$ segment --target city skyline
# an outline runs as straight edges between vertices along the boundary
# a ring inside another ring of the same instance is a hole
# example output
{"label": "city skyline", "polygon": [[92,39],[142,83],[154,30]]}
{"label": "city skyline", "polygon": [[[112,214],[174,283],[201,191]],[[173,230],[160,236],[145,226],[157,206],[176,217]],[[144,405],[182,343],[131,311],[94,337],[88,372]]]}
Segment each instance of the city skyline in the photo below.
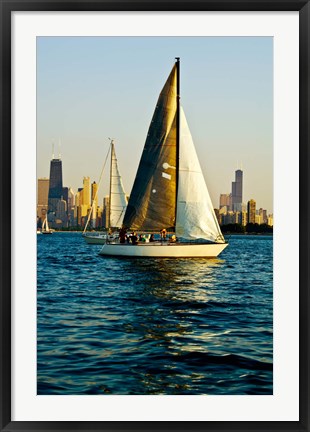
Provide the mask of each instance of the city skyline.
{"label": "city skyline", "polygon": [[[242,166],[244,174],[244,203],[254,197],[258,205],[273,213],[273,175],[272,74],[273,53],[272,38],[260,37],[221,38],[211,37],[192,38],[180,37],[82,38],[38,37],[37,48],[37,177],[48,177],[53,145],[61,141],[59,152],[63,165],[63,183],[77,192],[81,186],[84,175],[97,182],[109,147],[108,137],[112,136],[115,140],[120,172],[122,176],[126,193],[130,193],[158,93],[176,55],[181,56],[181,100],[188,117],[191,130],[214,207],[218,208],[218,198],[221,194],[230,192],[233,172]],[[108,194],[108,167],[100,186],[98,200],[101,205],[104,196]]]}
{"label": "city skyline", "polygon": [[[91,183],[90,177],[83,177],[83,187],[79,188],[76,193],[70,188],[62,186],[62,165],[60,159],[51,159],[50,170],[50,178],[37,178],[37,214],[39,226],[48,215],[48,220],[52,223],[55,228],[70,226],[87,226],[89,223],[92,228],[103,226],[109,227],[107,208],[109,201],[109,194],[103,197],[102,203],[98,203],[98,184],[94,181]],[[231,184],[232,188],[230,193],[220,194],[219,199],[219,206],[213,206],[216,211],[219,224],[223,225],[234,223],[245,225],[248,223],[273,225],[273,213],[261,207],[256,207],[256,201],[252,198],[245,203],[243,200],[243,171],[239,169],[235,171],[235,180]],[[121,179],[119,178],[123,193],[125,197]],[[113,151],[114,162],[116,161],[115,154]],[[129,200],[128,194],[125,202]],[[119,200],[115,204],[119,205]],[[124,209],[124,201],[122,206]],[[117,164],[116,169],[118,174]]]}

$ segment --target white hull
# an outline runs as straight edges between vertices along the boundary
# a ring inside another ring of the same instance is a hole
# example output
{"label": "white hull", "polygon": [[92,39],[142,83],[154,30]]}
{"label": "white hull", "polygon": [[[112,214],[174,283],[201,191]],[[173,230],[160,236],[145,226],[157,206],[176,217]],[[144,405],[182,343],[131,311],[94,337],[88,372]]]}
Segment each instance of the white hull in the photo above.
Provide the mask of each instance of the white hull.
{"label": "white hull", "polygon": [[228,245],[227,243],[219,244],[205,244],[171,243],[163,244],[159,242],[155,242],[153,243],[142,243],[137,245],[113,243],[109,243],[105,244],[99,253],[101,255],[121,257],[152,257],[175,258],[194,258],[198,257],[205,258],[213,258],[218,256]]}
{"label": "white hull", "polygon": [[100,244],[102,245],[106,243],[106,236],[102,237],[103,236],[96,236],[86,235],[88,236],[84,236],[85,241],[89,244]]}

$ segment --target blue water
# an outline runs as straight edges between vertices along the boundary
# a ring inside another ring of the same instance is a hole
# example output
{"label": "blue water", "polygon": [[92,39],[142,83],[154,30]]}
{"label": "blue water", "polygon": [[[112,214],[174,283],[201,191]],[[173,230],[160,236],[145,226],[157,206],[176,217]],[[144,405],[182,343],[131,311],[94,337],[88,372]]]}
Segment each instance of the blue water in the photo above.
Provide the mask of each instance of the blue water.
{"label": "blue water", "polygon": [[272,237],[256,236],[231,236],[229,245],[218,259],[118,259],[99,256],[100,245],[87,245],[80,233],[55,233],[38,236],[37,309],[37,380],[38,394],[72,394],[181,395],[257,395],[273,393],[273,308]]}

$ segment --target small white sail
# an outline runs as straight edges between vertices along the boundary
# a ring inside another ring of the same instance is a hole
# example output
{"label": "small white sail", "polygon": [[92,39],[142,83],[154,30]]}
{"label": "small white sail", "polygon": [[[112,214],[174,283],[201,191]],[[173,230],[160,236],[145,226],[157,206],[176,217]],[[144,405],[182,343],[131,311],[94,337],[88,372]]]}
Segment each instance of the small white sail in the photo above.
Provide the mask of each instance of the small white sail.
{"label": "small white sail", "polygon": [[205,181],[184,112],[181,106],[180,113],[180,138],[179,161],[179,176],[177,206],[176,235],[188,240],[201,239],[209,240],[213,242],[221,243],[225,242],[219,226]]}
{"label": "small white sail", "polygon": [[54,230],[50,229],[48,224],[47,215],[43,222],[42,227],[42,231],[41,229],[42,234],[52,234]]}
{"label": "small white sail", "polygon": [[42,227],[42,231],[46,231],[47,232],[49,231],[49,227],[47,217],[46,217],[43,222]]}
{"label": "small white sail", "polygon": [[127,198],[124,189],[122,181],[118,168],[117,160],[113,143],[112,142],[111,151],[111,167],[110,190],[110,227],[115,228],[121,228],[127,205]]}

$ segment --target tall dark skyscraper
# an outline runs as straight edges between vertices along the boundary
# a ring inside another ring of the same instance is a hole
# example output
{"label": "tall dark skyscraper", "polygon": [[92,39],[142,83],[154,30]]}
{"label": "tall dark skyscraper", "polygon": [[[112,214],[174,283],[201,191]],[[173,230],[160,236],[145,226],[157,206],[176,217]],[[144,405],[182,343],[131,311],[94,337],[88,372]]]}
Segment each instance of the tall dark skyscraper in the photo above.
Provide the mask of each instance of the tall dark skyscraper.
{"label": "tall dark skyscraper", "polygon": [[60,159],[56,159],[52,158],[50,165],[50,179],[49,183],[48,206],[48,212],[56,213],[57,207],[57,203],[62,199],[63,195],[63,191],[62,168],[62,162]]}
{"label": "tall dark skyscraper", "polygon": [[235,173],[235,180],[232,184],[232,210],[235,211],[241,211],[242,209],[242,201],[243,181],[243,171],[241,170],[236,170]]}

